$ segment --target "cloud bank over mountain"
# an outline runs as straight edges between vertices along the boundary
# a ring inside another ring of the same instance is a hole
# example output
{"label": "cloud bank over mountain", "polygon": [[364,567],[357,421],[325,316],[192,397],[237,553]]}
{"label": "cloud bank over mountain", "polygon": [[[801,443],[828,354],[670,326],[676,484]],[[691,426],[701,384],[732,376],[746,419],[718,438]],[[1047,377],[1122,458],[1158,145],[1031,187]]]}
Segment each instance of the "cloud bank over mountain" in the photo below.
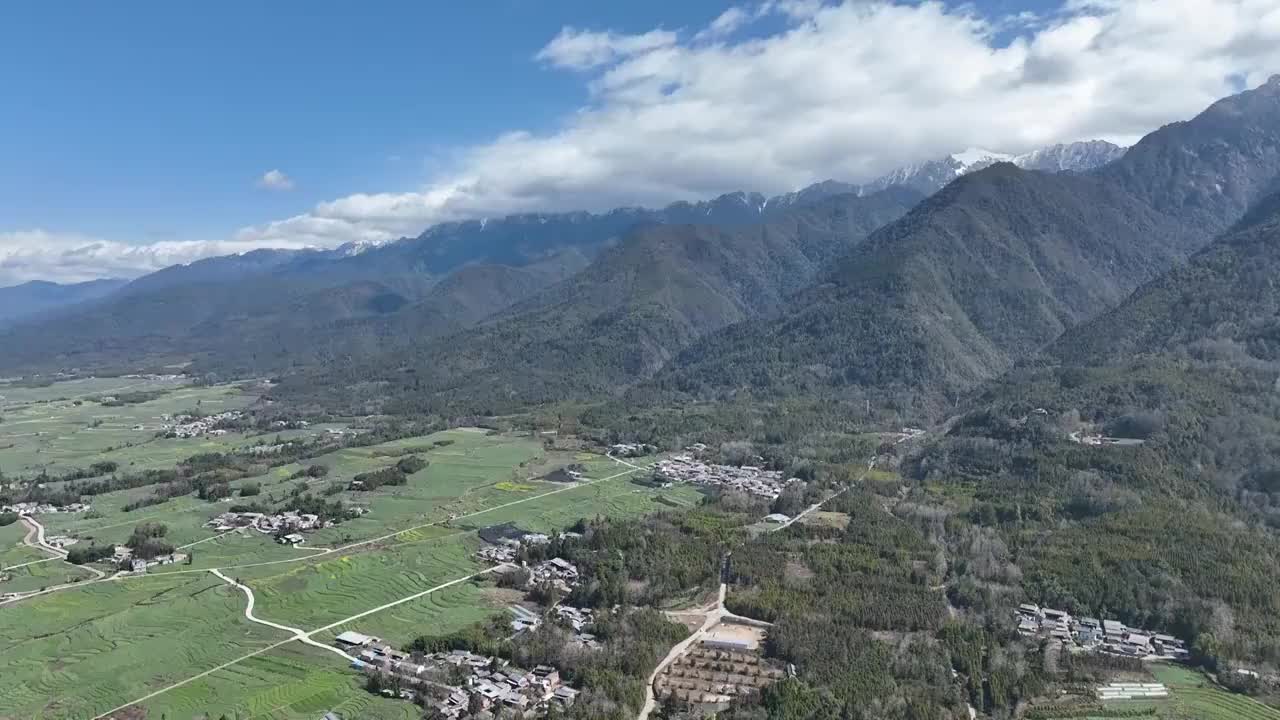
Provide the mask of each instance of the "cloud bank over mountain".
{"label": "cloud bank over mountain", "polygon": [[[590,102],[566,115],[558,129],[543,134],[514,129],[482,145],[462,149],[447,169],[404,192],[355,194],[319,204],[307,213],[240,230],[226,242],[138,246],[81,239],[104,264],[97,276],[147,271],[159,257],[195,257],[229,248],[321,246],[384,241],[417,234],[432,223],[521,212],[654,205],[744,188],[768,193],[785,192],[825,178],[864,182],[896,167],[976,146],[1017,154],[1058,142],[1102,138],[1125,144],[1161,125],[1192,114],[1222,96],[1259,83],[1280,68],[1280,7],[1269,0],[1067,0],[1051,14],[983,18],[970,7],[924,3],[862,2],[828,3],[793,0],[734,7],[702,28],[656,29],[640,34],[566,27],[532,59],[552,72],[571,72],[588,85]],[[44,233],[48,247],[12,247],[42,231],[0,234],[0,281],[41,277],[82,280],[88,272],[73,238]]]}

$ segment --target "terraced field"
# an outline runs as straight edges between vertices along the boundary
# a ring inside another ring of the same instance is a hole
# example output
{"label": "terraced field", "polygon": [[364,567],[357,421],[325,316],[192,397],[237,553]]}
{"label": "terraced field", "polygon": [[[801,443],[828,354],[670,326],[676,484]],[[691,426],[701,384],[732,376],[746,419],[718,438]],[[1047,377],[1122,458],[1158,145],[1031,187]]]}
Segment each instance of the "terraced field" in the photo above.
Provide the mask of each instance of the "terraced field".
{"label": "terraced field", "polygon": [[471,557],[478,541],[464,534],[439,530],[435,538],[348,554],[336,554],[315,562],[283,564],[229,571],[254,590],[258,598],[256,611],[260,616],[288,625],[310,629],[323,626],[380,605],[411,595],[482,569]]}
{"label": "terraced field", "polygon": [[1215,686],[1205,677],[1193,671],[1178,666],[1161,664],[1153,666],[1152,671],[1158,681],[1167,685],[1172,693],[1167,717],[1180,719],[1211,720],[1280,720],[1280,710],[1270,707],[1248,697],[1231,693]]}
{"label": "terraced field", "polygon": [[233,717],[260,720],[315,720],[329,711],[336,711],[344,717],[365,720],[410,720],[420,717],[421,711],[414,705],[369,694],[361,687],[360,676],[343,667],[334,656],[298,643],[290,643],[225,669],[165,694],[143,704],[148,718]]}
{"label": "terraced field", "polygon": [[61,560],[52,560],[3,571],[0,575],[0,594],[27,592],[71,582],[83,581],[93,577],[91,572]]}
{"label": "terraced field", "polygon": [[242,596],[208,574],[92,584],[71,591],[41,596],[18,605],[0,609],[0,677],[4,678],[5,691],[0,694],[0,718],[90,718],[158,688],[259,649],[284,638],[284,633],[244,621]]}
{"label": "terraced field", "polygon": [[28,532],[26,527],[21,522],[16,522],[9,525],[0,527],[0,569],[14,565],[41,559],[49,554],[22,544],[22,540]]}
{"label": "terraced field", "polygon": [[370,634],[402,644],[422,635],[445,635],[486,619],[496,613],[506,613],[505,608],[490,602],[487,597],[485,581],[477,581],[457,585],[427,596],[418,601],[398,606],[347,625],[338,626],[315,637],[318,641],[328,642],[344,631],[353,630]]}
{"label": "terraced field", "polygon": [[1104,712],[1076,720],[1106,720],[1119,717],[1134,717],[1133,713],[1148,712],[1143,716],[1166,720],[1280,720],[1280,711],[1248,697],[1228,692],[1215,685],[1205,676],[1196,671],[1179,665],[1157,663],[1149,666],[1155,681],[1166,685],[1170,692],[1170,698],[1158,700],[1127,700],[1109,701],[1102,704]]}

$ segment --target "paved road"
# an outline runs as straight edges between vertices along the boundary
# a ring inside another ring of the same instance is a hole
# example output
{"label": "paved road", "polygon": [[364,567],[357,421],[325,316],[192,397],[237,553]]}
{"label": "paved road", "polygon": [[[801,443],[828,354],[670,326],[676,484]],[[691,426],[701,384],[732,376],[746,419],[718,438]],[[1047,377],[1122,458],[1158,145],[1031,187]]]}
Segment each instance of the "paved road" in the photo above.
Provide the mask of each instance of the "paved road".
{"label": "paved road", "polygon": [[317,642],[311,638],[309,633],[301,629],[283,625],[259,618],[254,615],[255,596],[251,588],[232,579],[225,575],[220,571],[215,569],[209,572],[242,591],[247,597],[247,604],[243,615],[252,622],[288,632],[292,634],[294,639],[304,643],[338,655],[343,658],[344,662],[349,662],[350,658],[347,654],[335,647]]}
{"label": "paved road", "polygon": [[251,589],[232,580],[217,570],[208,571],[245,592],[250,601],[244,616],[254,622],[293,633],[290,638],[280,641],[148,694],[94,717],[93,720],[100,720],[217,672],[295,641],[299,641],[339,655],[348,663],[352,659],[340,650],[315,641],[312,636],[350,623],[376,613],[420,598],[501,569],[509,569],[510,565],[498,565],[385,604],[311,631],[304,631],[263,620],[252,615],[253,595]]}
{"label": "paved road", "polygon": [[[29,546],[35,547],[51,553],[59,558],[65,557],[67,555],[66,551],[48,544],[45,538],[45,528],[37,521],[32,516],[23,514],[19,516],[20,521],[30,530],[24,538],[23,542]],[[36,536],[34,542],[32,542],[32,534]]]}
{"label": "paved road", "polygon": [[[760,626],[767,626],[771,624],[731,614],[724,608],[727,591],[727,584],[721,583],[717,602],[713,609],[708,609],[703,625],[688,638],[675,646],[649,676],[646,688],[646,701],[636,720],[647,720],[656,705],[656,699],[653,687],[658,676],[693,644],[701,640],[709,630],[726,620]],[[852,483],[840,491],[806,509],[786,522],[770,529],[771,533],[782,530],[818,510],[828,502],[846,492],[857,483]],[[873,455],[858,482],[859,484],[874,468],[878,457]],[[908,435],[899,439],[895,444],[899,444],[920,435]]]}
{"label": "paved road", "polygon": [[722,583],[719,589],[717,602],[708,610],[702,626],[690,636],[673,647],[656,667],[647,680],[645,702],[638,716],[638,720],[648,720],[649,716],[656,707],[656,697],[654,691],[654,685],[658,676],[693,645],[701,640],[709,630],[720,623],[725,613],[724,604],[727,593],[727,585]]}
{"label": "paved road", "polygon": [[[782,530],[788,527],[819,509],[831,500],[842,495],[857,483],[849,485],[827,498],[816,503],[789,520],[774,527],[770,531],[774,532]],[[869,462],[866,469],[858,481],[860,483],[875,466],[877,457],[873,456]]]}

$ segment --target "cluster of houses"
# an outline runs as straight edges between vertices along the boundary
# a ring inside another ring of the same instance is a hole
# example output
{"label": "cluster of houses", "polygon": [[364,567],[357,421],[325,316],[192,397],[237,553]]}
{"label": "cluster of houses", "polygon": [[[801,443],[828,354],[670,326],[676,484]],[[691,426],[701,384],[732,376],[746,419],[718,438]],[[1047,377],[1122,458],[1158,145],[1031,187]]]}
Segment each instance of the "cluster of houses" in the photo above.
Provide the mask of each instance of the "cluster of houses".
{"label": "cluster of houses", "polygon": [[[516,537],[506,537],[492,538],[493,544],[484,546],[477,554],[477,558],[496,564],[514,562],[517,558],[519,549],[523,546],[541,546],[549,544],[551,540],[550,536],[540,533],[525,533]],[[581,537],[578,533],[562,533],[561,538],[570,536]]]}
{"label": "cluster of houses", "polygon": [[239,420],[243,417],[243,413],[239,411],[227,411],[217,414],[198,418],[186,415],[181,415],[174,417],[165,416],[161,418],[167,423],[164,432],[167,436],[178,438],[193,438],[208,435],[217,436],[226,434],[226,430],[216,427],[224,422]]}
{"label": "cluster of houses", "polygon": [[[530,589],[548,584],[560,592],[567,594],[578,581],[580,573],[574,564],[562,558],[556,557],[528,567],[529,577],[526,587]],[[519,550],[522,546],[540,546],[549,544],[552,540],[548,535],[537,533],[525,533],[515,537],[496,538],[493,543],[484,546],[475,554],[478,558],[494,564],[511,563],[517,559]],[[561,533],[560,538],[575,537],[582,537],[577,533]]]}
{"label": "cluster of houses", "polygon": [[657,452],[657,448],[652,445],[641,443],[619,443],[610,445],[608,454],[614,457],[642,457],[651,455]]}
{"label": "cluster of houses", "polygon": [[1078,645],[1086,649],[1130,657],[1180,659],[1187,657],[1188,651],[1184,641],[1166,634],[1154,634],[1131,628],[1116,620],[1101,620],[1085,617],[1075,618],[1065,611],[1042,607],[1032,604],[1022,604],[1016,612],[1019,632],[1025,636],[1044,637]]}
{"label": "cluster of houses", "polygon": [[91,509],[91,505],[78,502],[60,506],[47,503],[25,502],[20,502],[15,504],[0,506],[0,512],[11,512],[20,515],[29,515],[85,512]]}
{"label": "cluster of houses", "polygon": [[79,543],[79,539],[68,536],[50,536],[45,538],[44,545],[61,550]]}
{"label": "cluster of houses", "polygon": [[[554,621],[572,633],[567,644],[573,649],[591,651],[602,649],[603,646],[594,633],[586,632],[594,621],[594,611],[588,608],[580,608],[559,604],[553,609]],[[520,605],[513,605],[509,608],[514,616],[511,625],[516,634],[538,628],[542,622],[542,617]]]}
{"label": "cluster of houses", "polygon": [[321,518],[315,514],[286,511],[281,513],[271,514],[256,512],[232,512],[222,513],[205,524],[221,533],[239,528],[249,528],[265,534],[277,535],[283,544],[297,544],[304,540],[300,532],[320,529],[332,526],[333,522]]}
{"label": "cluster of houses", "polygon": [[189,555],[184,553],[173,553],[156,557],[149,560],[147,559],[134,557],[132,548],[122,545],[115,545],[112,559],[113,564],[119,568],[135,573],[145,573],[149,567],[163,566],[187,562]]}
{"label": "cluster of houses", "polygon": [[655,471],[655,479],[665,484],[679,482],[729,488],[772,500],[777,499],[787,485],[801,481],[797,478],[784,479],[782,472],[767,470],[753,466],[736,466],[704,463],[688,455],[678,455],[659,462]]}
{"label": "cluster of houses", "polygon": [[579,572],[576,566],[566,560],[557,557],[537,564],[529,568],[529,575],[528,587],[532,588],[548,584],[559,592],[567,594],[578,581],[579,577]]}
{"label": "cluster of houses", "polygon": [[579,691],[563,684],[557,670],[549,666],[538,666],[529,672],[514,666],[507,661],[460,650],[422,655],[401,652],[383,644],[378,638],[348,630],[336,638],[335,644],[353,657],[352,666],[368,673],[381,673],[391,678],[400,689],[385,692],[412,700],[420,692],[429,706],[445,717],[454,719],[468,714],[477,707],[487,711],[503,708],[521,712],[542,712],[554,703],[566,708],[576,700]]}
{"label": "cluster of houses", "polygon": [[1109,437],[1098,434],[1085,434],[1080,431],[1074,431],[1068,435],[1072,441],[1082,445],[1095,446],[1113,445],[1122,446],[1132,446],[1141,445],[1145,443],[1143,439]]}

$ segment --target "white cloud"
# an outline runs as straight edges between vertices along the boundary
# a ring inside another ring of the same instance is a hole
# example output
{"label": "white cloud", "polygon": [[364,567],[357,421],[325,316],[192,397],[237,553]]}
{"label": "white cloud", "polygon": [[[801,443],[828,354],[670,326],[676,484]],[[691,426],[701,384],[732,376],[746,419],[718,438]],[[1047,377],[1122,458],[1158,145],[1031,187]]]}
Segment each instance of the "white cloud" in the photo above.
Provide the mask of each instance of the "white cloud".
{"label": "white cloud", "polygon": [[709,26],[695,35],[695,39],[713,40],[729,36],[747,24],[752,20],[752,13],[740,7],[731,7],[718,16]]}
{"label": "white cloud", "polygon": [[[131,278],[177,264],[188,263],[205,257],[242,253],[262,247],[259,243],[232,240],[220,241],[166,241],[143,244],[131,244],[105,240],[78,234],[60,234],[38,229],[12,232],[0,232],[0,287],[38,279],[66,282],[77,282],[109,277]],[[299,248],[305,245],[294,241],[283,241],[275,247]]]}
{"label": "white cloud", "polygon": [[281,171],[277,169],[273,169],[263,174],[257,182],[257,186],[262,189],[285,191],[292,190],[295,186],[294,181]]}
{"label": "white cloud", "polygon": [[[604,209],[620,205],[653,205],[740,189],[781,193],[827,177],[858,182],[911,162],[975,146],[1016,153],[1061,141],[1101,138],[1130,142],[1165,123],[1190,117],[1217,99],[1235,91],[1241,78],[1252,87],[1280,68],[1280,4],[1275,0],[1070,0],[1048,12],[982,18],[968,5],[950,7],[938,2],[774,0],[727,11],[704,28],[627,35],[565,27],[536,57],[547,65],[585,74],[590,103],[567,114],[558,130],[535,134],[516,129],[477,147],[462,148],[420,188],[402,192],[358,194],[319,204],[308,213],[239,231],[232,241],[244,247],[306,244],[330,247],[352,240],[381,241],[418,233],[437,222],[537,210]],[[739,32],[767,16],[772,32]]]}
{"label": "white cloud", "polygon": [[674,44],[678,38],[674,32],[655,30],[639,35],[624,35],[611,32],[597,32],[581,30],[565,26],[557,36],[536,55],[536,59],[544,61],[554,66],[577,70],[589,70],[625,58],[630,57]]}

